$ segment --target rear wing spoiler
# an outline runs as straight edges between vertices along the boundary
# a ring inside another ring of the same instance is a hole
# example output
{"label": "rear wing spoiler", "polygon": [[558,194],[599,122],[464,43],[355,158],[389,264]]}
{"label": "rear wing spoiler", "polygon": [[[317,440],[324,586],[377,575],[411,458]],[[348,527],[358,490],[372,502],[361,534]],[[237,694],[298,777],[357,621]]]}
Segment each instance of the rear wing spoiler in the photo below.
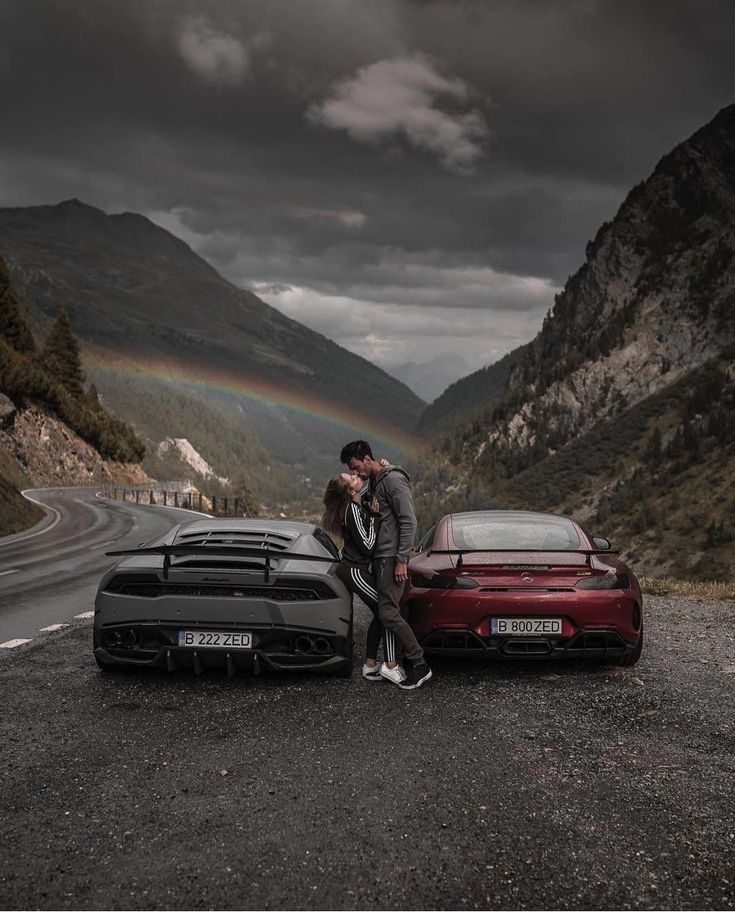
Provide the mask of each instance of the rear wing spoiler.
{"label": "rear wing spoiler", "polygon": [[620,550],[608,549],[556,549],[552,548],[536,549],[525,549],[518,548],[514,549],[431,549],[429,554],[437,554],[458,555],[457,568],[463,565],[463,555],[470,554],[492,554],[497,553],[506,554],[511,553],[520,554],[545,553],[568,554],[580,554],[586,556],[588,564],[592,555],[618,554]]}
{"label": "rear wing spoiler", "polygon": [[264,560],[264,583],[270,583],[271,561],[276,560],[299,560],[329,563],[337,563],[339,558],[308,554],[304,554],[259,547],[207,544],[176,544],[133,548],[106,552],[105,555],[112,557],[136,555],[160,555],[164,556],[163,575],[167,580],[172,557],[179,557],[208,551],[213,555],[227,557],[256,557]]}

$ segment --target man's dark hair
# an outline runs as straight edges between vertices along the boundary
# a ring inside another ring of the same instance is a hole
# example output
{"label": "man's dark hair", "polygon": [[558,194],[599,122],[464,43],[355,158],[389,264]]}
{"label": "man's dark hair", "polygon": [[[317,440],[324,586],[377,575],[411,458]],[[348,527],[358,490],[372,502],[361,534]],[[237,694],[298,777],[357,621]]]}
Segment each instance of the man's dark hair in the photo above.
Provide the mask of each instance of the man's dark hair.
{"label": "man's dark hair", "polygon": [[371,447],[369,443],[363,440],[359,440],[348,443],[341,450],[340,458],[341,462],[348,465],[351,459],[363,460],[367,455],[373,460],[373,455]]}

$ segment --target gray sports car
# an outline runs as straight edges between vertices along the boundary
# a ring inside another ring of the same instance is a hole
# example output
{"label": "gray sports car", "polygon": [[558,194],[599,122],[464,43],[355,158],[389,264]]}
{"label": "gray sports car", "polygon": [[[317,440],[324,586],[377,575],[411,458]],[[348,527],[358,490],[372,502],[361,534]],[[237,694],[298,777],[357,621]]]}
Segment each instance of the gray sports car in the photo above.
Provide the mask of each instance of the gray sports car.
{"label": "gray sports car", "polygon": [[335,573],[340,554],[325,532],[311,524],[287,521],[208,518],[178,525],[161,538],[129,550],[106,553],[123,558],[102,578],[95,601],[94,654],[100,668],[147,666],[167,669],[192,668],[197,674],[210,667],[225,668],[230,675],[243,668],[257,673],[263,669],[329,670],[349,676],[352,666],[352,598]]}

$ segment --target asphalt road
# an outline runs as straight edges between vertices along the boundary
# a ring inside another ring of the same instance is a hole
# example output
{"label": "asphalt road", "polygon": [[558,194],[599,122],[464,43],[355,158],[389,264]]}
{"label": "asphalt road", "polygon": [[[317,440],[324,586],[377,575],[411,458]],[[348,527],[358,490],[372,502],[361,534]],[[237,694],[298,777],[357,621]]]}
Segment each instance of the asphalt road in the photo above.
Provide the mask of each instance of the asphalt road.
{"label": "asphalt road", "polygon": [[76,615],[92,611],[96,588],[103,573],[115,561],[105,556],[105,550],[137,543],[162,534],[183,519],[193,519],[197,514],[180,509],[144,506],[98,498],[93,489],[42,489],[25,493],[44,508],[47,517],[31,530],[0,539],[0,645],[44,636],[43,627],[72,623]]}
{"label": "asphalt road", "polygon": [[[629,670],[588,666],[435,664],[435,680],[415,693],[361,681],[358,665],[352,680],[301,674],[227,677],[161,673],[101,675],[91,654],[91,624],[83,622],[0,655],[2,852],[0,856],[0,907],[13,909],[270,908],[729,909],[735,908],[735,700],[735,604],[649,597],[646,604],[647,643],[640,665]],[[368,613],[358,607],[356,641],[360,646]]]}

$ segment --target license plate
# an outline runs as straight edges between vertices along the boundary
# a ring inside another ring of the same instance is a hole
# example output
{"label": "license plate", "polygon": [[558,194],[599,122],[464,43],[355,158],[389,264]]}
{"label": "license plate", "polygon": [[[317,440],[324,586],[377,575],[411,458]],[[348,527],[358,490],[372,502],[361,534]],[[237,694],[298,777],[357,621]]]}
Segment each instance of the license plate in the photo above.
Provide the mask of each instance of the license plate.
{"label": "license plate", "polygon": [[250,649],[252,645],[252,633],[246,632],[198,631],[191,631],[179,630],[178,635],[178,646],[183,647],[230,649]]}
{"label": "license plate", "polygon": [[562,631],[562,618],[556,618],[504,617],[506,618],[491,618],[491,630],[492,634],[511,636],[521,635],[526,636],[560,635]]}

